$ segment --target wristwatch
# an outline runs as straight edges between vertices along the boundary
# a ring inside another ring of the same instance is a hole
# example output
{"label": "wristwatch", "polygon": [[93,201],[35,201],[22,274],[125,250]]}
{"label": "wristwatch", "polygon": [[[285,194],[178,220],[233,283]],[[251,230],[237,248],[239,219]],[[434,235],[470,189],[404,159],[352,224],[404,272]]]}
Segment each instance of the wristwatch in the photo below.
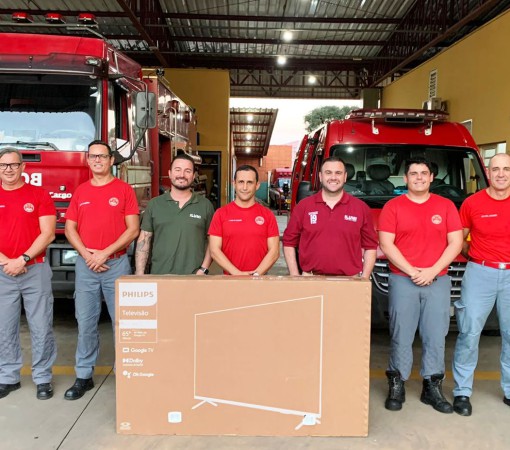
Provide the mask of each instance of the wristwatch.
{"label": "wristwatch", "polygon": [[198,269],[201,270],[205,275],[209,274],[209,269],[206,268],[202,266]]}
{"label": "wristwatch", "polygon": [[29,255],[25,254],[22,255],[22,256],[26,264],[27,263],[31,260],[31,257]]}

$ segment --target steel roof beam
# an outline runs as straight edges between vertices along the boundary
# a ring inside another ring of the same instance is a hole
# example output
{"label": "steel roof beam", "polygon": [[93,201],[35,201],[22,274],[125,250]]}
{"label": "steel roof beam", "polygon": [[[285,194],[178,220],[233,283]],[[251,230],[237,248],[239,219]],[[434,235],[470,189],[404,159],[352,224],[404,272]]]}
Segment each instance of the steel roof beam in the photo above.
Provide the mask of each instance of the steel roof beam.
{"label": "steel roof beam", "polygon": [[[159,48],[159,43],[154,41],[151,36],[145,28],[143,24],[138,20],[136,13],[132,8],[132,4],[137,4],[136,0],[116,0],[119,5],[123,10],[129,18],[131,22],[140,34],[140,35],[148,44],[149,48],[156,57],[160,64],[164,67],[168,67],[169,64],[165,57],[161,52]],[[150,0],[151,6],[156,9],[156,6],[154,0]],[[148,10],[146,9],[144,11],[146,15],[145,19],[149,18],[147,17]],[[146,7],[145,2],[140,2],[145,5],[144,8]],[[160,10],[161,12],[161,8],[159,5]]]}
{"label": "steel roof beam", "polygon": [[[438,46],[448,38],[459,32],[462,28],[497,6],[501,0],[478,0],[479,6],[470,12],[470,0],[444,0],[439,2],[435,0],[418,0],[397,29],[418,29],[422,28],[443,31],[440,35],[426,39],[425,35],[421,34],[417,42],[422,42],[422,46],[416,47],[411,46],[408,39],[405,39],[403,34],[395,34],[388,40],[378,56],[393,58],[377,61],[373,69],[371,87],[376,86],[386,79],[393,76],[401,70],[405,68],[409,69],[409,65],[425,55],[427,51]],[[436,18],[431,21],[431,17]]]}
{"label": "steel roof beam", "polygon": [[194,20],[229,21],[245,21],[256,22],[301,23],[321,23],[344,24],[399,24],[401,20],[390,18],[371,18],[327,17],[297,17],[291,16],[287,17],[283,16],[245,15],[204,14],[200,13],[166,13],[164,17],[171,20],[175,19]]}

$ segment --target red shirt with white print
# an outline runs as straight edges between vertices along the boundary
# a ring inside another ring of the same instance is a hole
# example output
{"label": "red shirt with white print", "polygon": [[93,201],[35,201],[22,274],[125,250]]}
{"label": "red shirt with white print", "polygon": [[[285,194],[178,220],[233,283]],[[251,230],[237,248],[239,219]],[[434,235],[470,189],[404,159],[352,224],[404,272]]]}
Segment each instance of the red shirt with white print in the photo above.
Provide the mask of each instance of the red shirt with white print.
{"label": "red shirt with white print", "polygon": [[90,180],[77,187],[66,214],[66,218],[77,223],[77,231],[85,247],[98,250],[103,250],[117,240],[127,228],[125,220],[126,216],[140,214],[135,193],[132,187],[122,180],[115,178],[110,183],[100,186],[93,186]]}
{"label": "red shirt with white print", "polygon": [[[428,200],[423,203],[415,203],[404,194],[387,202],[380,213],[378,227],[379,231],[395,234],[395,245],[410,264],[415,267],[424,268],[430,267],[436,263],[448,245],[447,234],[455,231],[462,230],[462,226],[457,209],[452,201],[435,194],[431,194]],[[390,269],[393,273],[408,276],[401,271],[390,262]],[[438,275],[446,275],[448,267],[445,267]]]}
{"label": "red shirt with white print", "polygon": [[247,208],[242,208],[233,201],[225,206],[218,209],[213,216],[209,230],[209,235],[222,237],[222,251],[234,266],[241,271],[252,271],[256,269],[268,252],[267,239],[279,235],[278,227],[274,214],[267,208],[257,203]]}
{"label": "red shirt with white print", "polygon": [[[0,187],[0,252],[9,258],[17,258],[28,250],[35,240],[41,233],[39,222],[39,218],[45,216],[55,216],[56,212],[54,204],[48,192],[42,188],[28,184],[24,184],[20,188],[12,190],[5,190]],[[30,255],[33,257],[40,255]]]}

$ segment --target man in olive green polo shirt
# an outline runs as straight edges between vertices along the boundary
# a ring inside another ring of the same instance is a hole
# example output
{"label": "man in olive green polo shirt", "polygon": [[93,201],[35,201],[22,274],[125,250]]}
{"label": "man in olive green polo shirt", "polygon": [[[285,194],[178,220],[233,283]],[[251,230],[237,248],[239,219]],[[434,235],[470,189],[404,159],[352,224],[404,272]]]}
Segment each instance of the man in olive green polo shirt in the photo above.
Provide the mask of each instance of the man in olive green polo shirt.
{"label": "man in olive green polo shirt", "polygon": [[173,159],[169,173],[171,185],[171,191],[158,196],[150,201],[143,215],[140,234],[138,238],[135,256],[136,268],[136,275],[144,275],[152,244],[151,265],[150,274],[174,274],[183,275],[192,274],[203,275],[208,273],[208,269],[212,261],[207,244],[207,233],[214,211],[211,202],[203,196],[192,192],[191,187],[195,171],[195,165],[193,159],[185,154],[179,154]]}

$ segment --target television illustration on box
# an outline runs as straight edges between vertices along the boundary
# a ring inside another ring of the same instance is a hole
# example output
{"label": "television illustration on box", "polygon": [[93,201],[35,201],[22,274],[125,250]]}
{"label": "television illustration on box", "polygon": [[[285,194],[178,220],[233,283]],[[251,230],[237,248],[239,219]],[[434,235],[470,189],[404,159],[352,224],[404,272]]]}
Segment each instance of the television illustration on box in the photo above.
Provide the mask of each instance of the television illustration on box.
{"label": "television illustration on box", "polygon": [[323,318],[324,300],[322,295],[313,296],[198,313],[194,318],[194,399],[199,401],[192,409],[209,406],[217,407],[221,404],[250,408],[276,413],[295,415],[302,418],[295,429],[320,424],[322,409],[323,337]]}

